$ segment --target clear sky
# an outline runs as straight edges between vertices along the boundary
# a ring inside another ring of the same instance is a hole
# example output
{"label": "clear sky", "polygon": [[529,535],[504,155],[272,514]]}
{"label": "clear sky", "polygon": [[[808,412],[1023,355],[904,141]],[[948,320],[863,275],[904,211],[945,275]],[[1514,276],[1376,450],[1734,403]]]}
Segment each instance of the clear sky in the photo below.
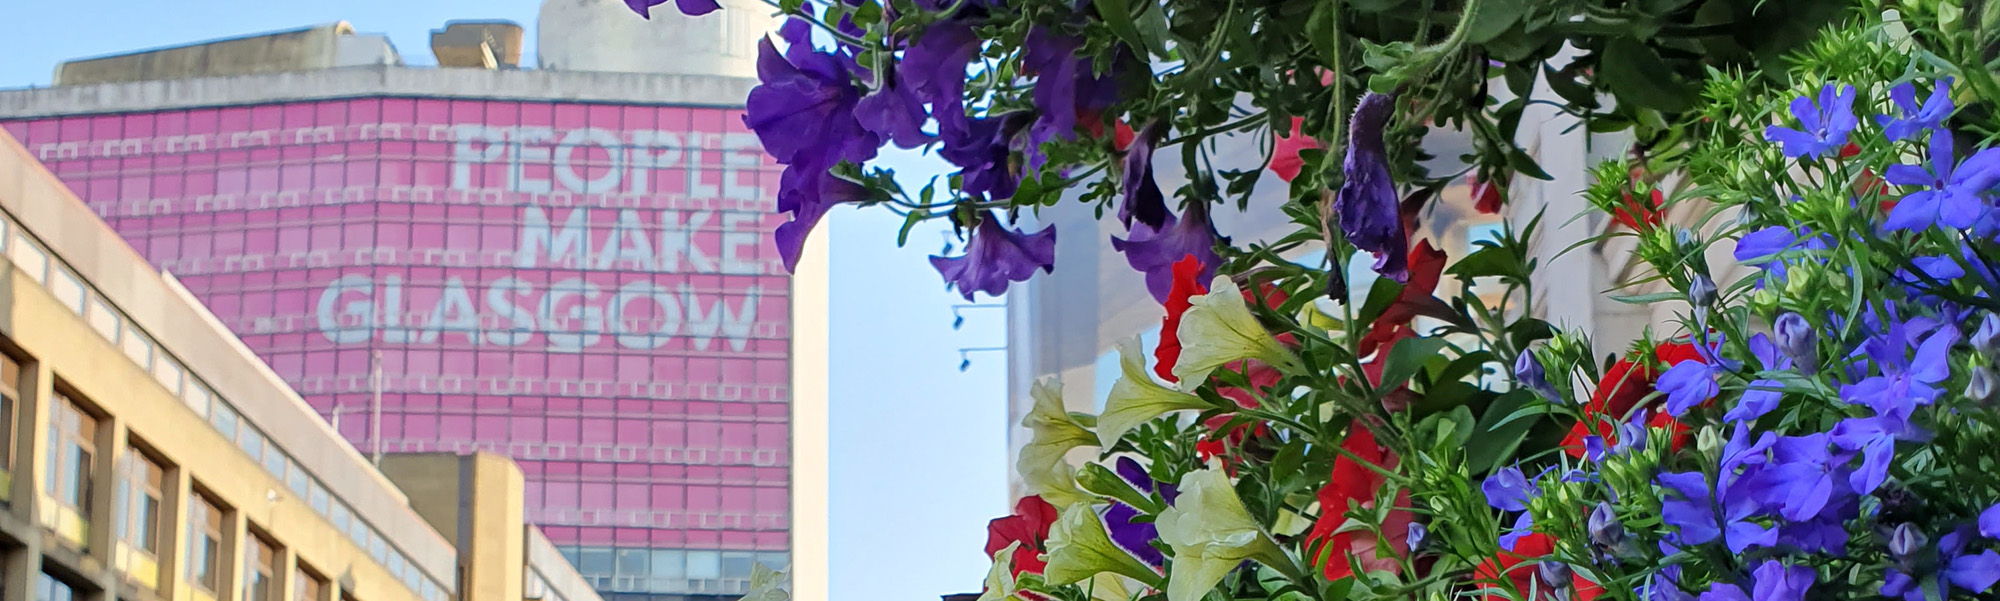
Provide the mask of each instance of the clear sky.
{"label": "clear sky", "polygon": [[[959,348],[1004,345],[1004,312],[994,309],[967,311],[965,329],[953,331],[951,306],[964,300],[946,292],[923,256],[940,250],[941,230],[912,232],[909,249],[893,244],[900,220],[884,211],[839,210],[815,235],[832,235],[832,329],[831,584],[834,601],[889,599],[920,601],[948,593],[977,591],[988,563],[982,555],[985,521],[1005,512],[1005,360],[1001,353],[974,353],[970,370],[958,372]],[[69,1],[0,0],[0,87],[48,85],[57,61],[344,20],[363,33],[387,33],[410,64],[429,64],[428,32],[453,19],[508,19],[532,27],[540,0],[321,0],[274,2],[267,0]],[[914,173],[937,169],[918,158],[897,161]],[[532,63],[534,36],[531,30],[527,62]]]}

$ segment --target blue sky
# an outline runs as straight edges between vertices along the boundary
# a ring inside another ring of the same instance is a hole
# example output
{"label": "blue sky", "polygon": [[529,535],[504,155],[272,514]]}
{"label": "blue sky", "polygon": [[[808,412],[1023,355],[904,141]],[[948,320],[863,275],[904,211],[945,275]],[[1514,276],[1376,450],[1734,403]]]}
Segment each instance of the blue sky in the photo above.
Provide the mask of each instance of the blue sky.
{"label": "blue sky", "polygon": [[[1000,353],[975,353],[970,370],[958,372],[959,348],[1003,345],[1005,322],[1000,310],[967,311],[964,329],[953,331],[951,306],[964,300],[945,291],[924,257],[942,246],[942,229],[914,231],[907,249],[894,247],[900,220],[885,211],[837,210],[815,235],[832,235],[833,264],[832,351],[832,600],[929,599],[941,594],[977,591],[988,562],[982,556],[985,521],[1005,512],[1005,359]],[[0,2],[0,88],[47,85],[59,60],[346,20],[361,32],[389,34],[408,63],[430,63],[428,32],[454,19],[509,19],[532,27],[540,2],[532,0],[368,0],[283,2],[232,0],[22,2]],[[937,167],[921,159],[900,156],[896,163],[909,173],[933,172]]]}

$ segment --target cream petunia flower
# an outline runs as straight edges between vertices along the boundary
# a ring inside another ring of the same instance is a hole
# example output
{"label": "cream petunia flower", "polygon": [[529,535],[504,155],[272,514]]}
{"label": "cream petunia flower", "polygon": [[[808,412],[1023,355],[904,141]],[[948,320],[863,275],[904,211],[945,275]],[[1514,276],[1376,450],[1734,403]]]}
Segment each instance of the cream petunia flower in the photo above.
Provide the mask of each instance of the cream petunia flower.
{"label": "cream petunia flower", "polygon": [[1239,287],[1228,276],[1218,276],[1212,284],[1209,293],[1190,298],[1192,305],[1183,315],[1177,331],[1182,352],[1171,371],[1178,379],[1181,390],[1192,390],[1202,384],[1214,369],[1238,360],[1257,359],[1284,371],[1298,371],[1298,359],[1257,321],[1245,302]]}
{"label": "cream petunia flower", "polygon": [[1158,384],[1146,372],[1144,355],[1137,337],[1118,342],[1122,377],[1114,383],[1108,395],[1103,414],[1098,418],[1097,433],[1100,446],[1108,448],[1115,444],[1125,433],[1144,423],[1169,412],[1210,408],[1209,404],[1197,396]]}

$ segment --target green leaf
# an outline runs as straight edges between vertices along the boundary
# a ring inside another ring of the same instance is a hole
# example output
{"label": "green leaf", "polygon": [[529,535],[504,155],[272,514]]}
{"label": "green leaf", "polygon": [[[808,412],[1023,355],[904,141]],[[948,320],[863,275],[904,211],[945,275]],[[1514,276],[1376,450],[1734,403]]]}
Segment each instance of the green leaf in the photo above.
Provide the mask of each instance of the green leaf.
{"label": "green leaf", "polygon": [[1517,23],[1528,8],[1526,0],[1486,0],[1480,7],[1479,12],[1467,32],[1467,41],[1477,44],[1483,44],[1494,39]]}
{"label": "green leaf", "polygon": [[1664,292],[1629,296],[1613,295],[1611,299],[1623,303],[1636,305],[1683,299],[1683,294],[1677,291]]}
{"label": "green leaf", "polygon": [[1601,54],[1595,73],[1621,102],[1671,113],[1678,113],[1689,109],[1698,99],[1698,92],[1681,80],[1651,47],[1635,37],[1609,37]]}
{"label": "green leaf", "polygon": [[1166,57],[1170,55],[1165,41],[1172,37],[1171,27],[1167,19],[1162,5],[1150,2],[1141,11],[1136,22],[1140,35],[1146,46],[1155,56]]}
{"label": "green leaf", "polygon": [[1589,86],[1549,66],[1543,66],[1544,79],[1548,82],[1550,89],[1567,102],[1580,108],[1593,109],[1598,108],[1598,100],[1596,95]]}
{"label": "green leaf", "polygon": [[1384,390],[1393,389],[1409,380],[1427,362],[1438,355],[1449,343],[1442,337],[1428,337],[1424,338],[1406,338],[1397,343],[1388,356],[1378,388]]}
{"label": "green leaf", "polygon": [[1094,0],[1093,4],[1104,23],[1122,40],[1132,49],[1144,53],[1148,48],[1140,34],[1132,17],[1129,0]]}
{"label": "green leaf", "polygon": [[1547,173],[1522,149],[1518,147],[1509,148],[1507,156],[1509,166],[1517,172],[1526,176],[1545,181],[1549,181],[1553,178]]}
{"label": "green leaf", "polygon": [[920,209],[911,211],[907,216],[904,223],[901,227],[897,239],[897,247],[903,247],[907,242],[908,236],[914,227],[919,223],[929,218],[931,214],[928,210]]}
{"label": "green leaf", "polygon": [[1077,484],[1085,490],[1095,494],[1119,500],[1142,512],[1150,514],[1157,513],[1163,509],[1147,495],[1132,487],[1131,484],[1101,464],[1087,463],[1076,474]]}
{"label": "green leaf", "polygon": [[[1520,389],[1497,398],[1483,415],[1476,429],[1477,433],[1466,446],[1467,457],[1474,476],[1486,474],[1514,456],[1515,451],[1534,425],[1539,422],[1540,412],[1518,416],[1513,414],[1530,408],[1530,402],[1538,406],[1544,404],[1534,395]],[[1531,414],[1537,419],[1517,419]]]}
{"label": "green leaf", "polygon": [[1297,473],[1304,462],[1306,447],[1303,438],[1296,438],[1278,451],[1271,462],[1271,473],[1275,475],[1283,475]]}

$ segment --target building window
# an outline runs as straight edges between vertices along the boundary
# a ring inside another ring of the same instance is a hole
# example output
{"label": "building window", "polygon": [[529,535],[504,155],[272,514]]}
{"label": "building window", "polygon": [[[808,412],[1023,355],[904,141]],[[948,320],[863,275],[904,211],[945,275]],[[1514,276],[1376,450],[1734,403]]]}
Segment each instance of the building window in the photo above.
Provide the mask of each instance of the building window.
{"label": "building window", "polygon": [[84,412],[80,406],[66,395],[57,393],[51,408],[52,427],[48,438],[47,461],[50,477],[47,481],[46,490],[59,504],[73,509],[86,521],[90,519],[89,503],[92,493],[91,477],[96,446],[97,419]]}
{"label": "building window", "polygon": [[76,597],[72,587],[65,582],[45,573],[40,573],[36,582],[35,601],[73,601]]}
{"label": "building window", "polygon": [[120,462],[116,494],[119,520],[119,537],[134,549],[157,557],[160,543],[160,514],[164,501],[165,469],[156,461],[135,449],[125,455]]}
{"label": "building window", "polygon": [[11,473],[14,468],[13,459],[15,452],[16,417],[20,400],[19,385],[21,365],[11,357],[0,354],[0,501],[9,500],[11,491]]}
{"label": "building window", "polygon": [[223,545],[224,515],[222,510],[204,496],[195,494],[190,502],[187,572],[188,577],[192,585],[212,595],[219,591],[222,574],[224,549]]}
{"label": "building window", "polygon": [[244,566],[244,601],[279,601],[277,586],[276,572],[277,546],[261,536],[252,535],[250,545],[245,546],[246,556]]}
{"label": "building window", "polygon": [[293,601],[326,601],[325,596],[328,586],[326,580],[301,564],[295,575],[295,581]]}

